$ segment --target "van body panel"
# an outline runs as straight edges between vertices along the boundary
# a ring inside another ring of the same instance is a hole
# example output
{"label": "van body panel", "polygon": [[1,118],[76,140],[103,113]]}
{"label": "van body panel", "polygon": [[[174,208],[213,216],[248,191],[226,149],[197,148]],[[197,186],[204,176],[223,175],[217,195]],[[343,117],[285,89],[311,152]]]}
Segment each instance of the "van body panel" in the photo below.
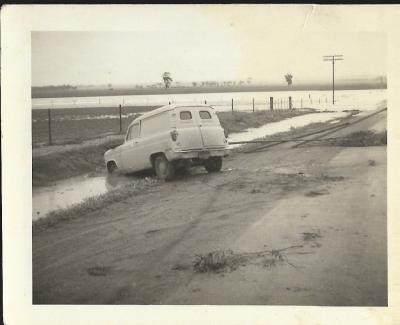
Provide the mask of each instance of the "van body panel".
{"label": "van body panel", "polygon": [[196,117],[196,111],[191,107],[183,107],[176,110],[176,128],[178,135],[176,143],[179,149],[187,149],[202,150],[203,146],[202,135],[198,124],[198,120]]}

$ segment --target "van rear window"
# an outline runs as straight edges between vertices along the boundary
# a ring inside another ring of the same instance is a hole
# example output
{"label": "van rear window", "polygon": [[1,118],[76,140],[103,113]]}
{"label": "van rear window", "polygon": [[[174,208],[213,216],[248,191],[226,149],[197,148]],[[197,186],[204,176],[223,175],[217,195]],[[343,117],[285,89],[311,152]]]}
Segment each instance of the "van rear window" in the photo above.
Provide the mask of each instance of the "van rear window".
{"label": "van rear window", "polygon": [[207,111],[200,111],[199,114],[201,119],[211,119],[211,114]]}
{"label": "van rear window", "polygon": [[181,111],[180,114],[180,119],[183,120],[188,120],[192,119],[192,115],[190,111]]}

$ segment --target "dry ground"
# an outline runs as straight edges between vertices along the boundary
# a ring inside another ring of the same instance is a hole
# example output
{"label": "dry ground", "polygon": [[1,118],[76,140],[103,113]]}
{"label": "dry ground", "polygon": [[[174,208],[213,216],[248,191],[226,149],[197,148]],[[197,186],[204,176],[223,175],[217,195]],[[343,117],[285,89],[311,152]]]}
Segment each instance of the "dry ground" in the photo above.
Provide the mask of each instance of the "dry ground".
{"label": "dry ground", "polygon": [[[368,147],[308,146],[291,149],[289,145],[281,145],[268,150],[248,154],[238,153],[226,159],[222,173],[209,174],[197,169],[175,181],[151,187],[136,195],[102,209],[57,225],[33,235],[33,304],[225,304],[387,306],[386,182],[386,146]],[[353,131],[374,127],[386,117],[381,115],[354,128]]]}

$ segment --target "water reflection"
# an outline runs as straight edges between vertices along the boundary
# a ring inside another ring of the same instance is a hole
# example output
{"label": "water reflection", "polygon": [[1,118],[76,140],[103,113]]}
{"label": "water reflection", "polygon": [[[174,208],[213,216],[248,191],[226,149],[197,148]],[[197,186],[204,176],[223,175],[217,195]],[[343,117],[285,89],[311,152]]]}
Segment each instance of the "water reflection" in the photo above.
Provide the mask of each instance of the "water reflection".
{"label": "water reflection", "polygon": [[43,217],[51,211],[70,206],[81,202],[85,199],[99,195],[115,189],[129,183],[133,182],[142,177],[139,175],[123,175],[117,173],[113,174],[93,176],[86,175],[72,178],[58,182],[54,185],[43,187],[33,187],[33,207],[32,214],[33,220]]}

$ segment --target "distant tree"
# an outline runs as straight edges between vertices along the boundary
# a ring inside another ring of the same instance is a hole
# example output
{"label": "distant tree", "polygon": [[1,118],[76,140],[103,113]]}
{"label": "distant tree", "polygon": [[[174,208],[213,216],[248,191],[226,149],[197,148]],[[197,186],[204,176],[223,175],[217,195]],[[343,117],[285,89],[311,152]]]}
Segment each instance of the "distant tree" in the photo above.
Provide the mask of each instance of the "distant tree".
{"label": "distant tree", "polygon": [[168,72],[164,72],[162,76],[162,78],[164,82],[165,88],[169,88],[173,80],[170,73]]}
{"label": "distant tree", "polygon": [[197,82],[192,82],[193,87],[196,87],[197,86]]}
{"label": "distant tree", "polygon": [[289,87],[290,85],[291,87],[292,83],[293,76],[289,73],[285,75],[285,79],[288,84]]}

